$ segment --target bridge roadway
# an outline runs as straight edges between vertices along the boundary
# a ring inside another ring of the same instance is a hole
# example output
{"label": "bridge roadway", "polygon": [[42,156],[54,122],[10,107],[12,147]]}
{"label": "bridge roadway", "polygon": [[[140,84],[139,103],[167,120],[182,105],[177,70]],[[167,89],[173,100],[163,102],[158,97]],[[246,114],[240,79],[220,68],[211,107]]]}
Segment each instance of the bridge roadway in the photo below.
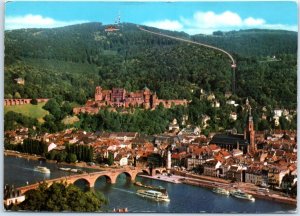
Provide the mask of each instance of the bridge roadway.
{"label": "bridge roadway", "polygon": [[63,182],[68,184],[72,184],[79,180],[83,180],[87,182],[89,186],[90,187],[94,187],[95,183],[97,179],[104,176],[105,177],[107,182],[113,184],[115,184],[118,176],[123,173],[125,174],[127,178],[131,181],[134,181],[137,175],[140,173],[151,175],[159,174],[166,171],[166,168],[153,168],[151,174],[149,168],[144,168],[130,167],[132,168],[113,169],[105,171],[102,171],[90,173],[86,173],[74,175],[63,177],[52,179],[51,179],[33,184],[17,188],[20,192],[22,194],[23,194],[27,191],[34,189],[35,189],[41,184],[39,183],[46,182],[49,187],[52,183],[57,182]]}

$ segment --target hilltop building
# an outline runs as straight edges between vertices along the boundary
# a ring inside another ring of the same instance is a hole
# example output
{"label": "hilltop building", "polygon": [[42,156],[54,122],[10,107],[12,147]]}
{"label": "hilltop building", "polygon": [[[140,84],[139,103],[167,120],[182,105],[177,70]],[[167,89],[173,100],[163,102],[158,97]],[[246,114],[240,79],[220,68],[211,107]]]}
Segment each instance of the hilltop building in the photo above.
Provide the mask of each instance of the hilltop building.
{"label": "hilltop building", "polygon": [[97,114],[101,107],[105,107],[109,106],[114,108],[119,107],[127,108],[132,107],[140,107],[146,109],[155,109],[160,103],[166,108],[170,108],[173,106],[182,105],[186,106],[188,102],[186,99],[180,100],[166,100],[158,99],[157,94],[152,92],[146,87],[142,90],[137,91],[133,92],[128,92],[123,88],[114,88],[111,90],[104,90],[98,85],[95,90],[95,97],[94,101],[90,100],[86,102],[85,106],[81,107],[77,107],[73,109],[74,114],[84,113]]}

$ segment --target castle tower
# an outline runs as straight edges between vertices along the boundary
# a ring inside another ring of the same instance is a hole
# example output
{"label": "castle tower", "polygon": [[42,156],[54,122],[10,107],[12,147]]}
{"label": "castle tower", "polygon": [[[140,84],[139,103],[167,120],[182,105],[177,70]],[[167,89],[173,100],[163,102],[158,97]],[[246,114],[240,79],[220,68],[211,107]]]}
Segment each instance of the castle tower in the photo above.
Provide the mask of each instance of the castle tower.
{"label": "castle tower", "polygon": [[102,95],[102,88],[99,86],[97,86],[95,90],[95,101],[102,101],[103,100]]}
{"label": "castle tower", "polygon": [[248,140],[249,144],[249,150],[252,154],[253,153],[257,150],[255,142],[255,134],[253,118],[251,112],[251,107],[252,106],[248,105],[249,106],[248,113],[248,117],[246,127],[244,131],[244,139]]}
{"label": "castle tower", "polygon": [[149,109],[150,107],[150,102],[151,92],[146,86],[144,89],[143,95],[144,93],[144,107],[145,109]]}
{"label": "castle tower", "polygon": [[152,101],[151,99],[151,108],[156,108],[157,104],[157,98],[156,91],[151,97]]}
{"label": "castle tower", "polygon": [[167,165],[166,169],[167,167],[167,172],[169,173],[171,169],[171,154],[170,150],[168,150],[167,155]]}

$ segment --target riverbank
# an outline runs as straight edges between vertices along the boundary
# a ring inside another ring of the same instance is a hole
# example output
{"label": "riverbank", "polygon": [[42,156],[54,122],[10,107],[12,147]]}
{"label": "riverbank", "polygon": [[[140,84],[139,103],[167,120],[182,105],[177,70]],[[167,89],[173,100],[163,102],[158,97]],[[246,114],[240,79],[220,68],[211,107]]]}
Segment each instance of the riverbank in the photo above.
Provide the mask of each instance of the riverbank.
{"label": "riverbank", "polygon": [[153,179],[161,181],[169,182],[171,183],[178,184],[182,183],[181,178],[182,180],[182,176],[174,175],[169,176],[160,174],[158,175],[153,176],[143,175],[138,175],[145,178]]}
{"label": "riverbank", "polygon": [[111,169],[113,168],[109,168],[95,165],[90,166],[86,164],[86,162],[69,163],[65,162],[59,162],[59,163],[55,160],[49,160],[42,156],[38,155],[34,155],[26,153],[23,153],[15,151],[8,150],[4,150],[4,155],[6,156],[10,156],[27,159],[28,160],[44,160],[48,162],[48,163],[52,163],[60,165],[65,165],[72,166],[80,168],[86,168],[100,170],[104,170]]}
{"label": "riverbank", "polygon": [[274,191],[270,190],[270,192],[265,192],[263,193],[258,191],[259,187],[255,185],[248,183],[241,182],[235,183],[230,183],[230,181],[222,179],[212,177],[196,175],[187,173],[186,172],[176,171],[173,170],[173,173],[179,176],[181,176],[181,179],[182,183],[191,185],[196,186],[203,187],[211,189],[218,187],[227,188],[225,189],[231,190],[238,189],[242,190],[247,193],[251,194],[253,197],[261,199],[269,200],[277,202],[284,203],[292,205],[297,205],[297,199],[292,198],[283,196],[281,192]]}
{"label": "riverbank", "polygon": [[35,160],[46,159],[41,156],[37,155],[33,155],[25,153],[23,153],[15,151],[8,150],[4,150],[4,155],[7,156],[12,156],[26,159],[31,160]]}

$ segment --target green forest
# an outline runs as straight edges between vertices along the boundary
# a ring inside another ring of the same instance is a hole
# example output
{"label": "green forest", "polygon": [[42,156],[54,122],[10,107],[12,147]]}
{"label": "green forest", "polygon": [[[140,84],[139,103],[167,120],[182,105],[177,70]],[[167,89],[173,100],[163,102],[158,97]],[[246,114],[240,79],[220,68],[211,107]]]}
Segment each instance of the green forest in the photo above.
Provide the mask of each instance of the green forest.
{"label": "green forest", "polygon": [[[214,93],[225,107],[224,93],[230,91],[232,87],[232,74],[231,63],[227,56],[217,51],[211,49],[164,38],[141,31],[132,23],[122,23],[120,31],[110,33],[104,32],[105,26],[100,23],[88,23],[78,25],[49,29],[26,29],[5,31],[5,98],[53,98],[56,104],[44,107],[50,114],[44,117],[45,121],[40,130],[54,132],[64,128],[61,121],[65,116],[70,115],[73,106],[84,104],[87,99],[93,98],[95,87],[99,85],[106,89],[114,87],[124,87],[128,91],[140,90],[146,86],[152,91],[157,93],[158,97],[164,99],[184,99],[192,100],[191,104],[180,113],[187,114],[192,124],[199,124],[204,114],[217,115],[211,120],[217,128],[227,128],[235,125],[230,121],[217,122],[219,117],[228,117],[231,108],[224,107],[223,112],[213,110],[207,102],[200,99],[200,89]],[[261,113],[261,108],[267,106],[269,111],[276,108],[296,109],[297,77],[297,33],[288,31],[266,30],[245,30],[229,32],[216,32],[212,35],[197,35],[191,36],[182,32],[172,32],[159,29],[144,27],[157,32],[214,45],[227,50],[233,55],[237,63],[236,74],[236,94],[231,97],[242,104],[247,96],[255,107],[254,112],[258,117]],[[151,134],[164,131],[174,116],[167,111],[148,111],[144,113],[138,110],[132,115],[125,115],[117,113],[109,114],[103,109],[97,116],[89,116],[81,115],[76,127],[84,129],[120,131],[120,130],[145,132]],[[15,119],[10,111],[5,117],[5,129],[11,129],[18,125],[40,125],[29,118],[24,120],[19,116]],[[25,79],[25,85],[20,85],[15,82],[16,77]],[[144,123],[139,119],[149,119],[150,123]],[[239,124],[243,124],[242,116],[240,117]],[[269,123],[266,127],[272,127]]]}

